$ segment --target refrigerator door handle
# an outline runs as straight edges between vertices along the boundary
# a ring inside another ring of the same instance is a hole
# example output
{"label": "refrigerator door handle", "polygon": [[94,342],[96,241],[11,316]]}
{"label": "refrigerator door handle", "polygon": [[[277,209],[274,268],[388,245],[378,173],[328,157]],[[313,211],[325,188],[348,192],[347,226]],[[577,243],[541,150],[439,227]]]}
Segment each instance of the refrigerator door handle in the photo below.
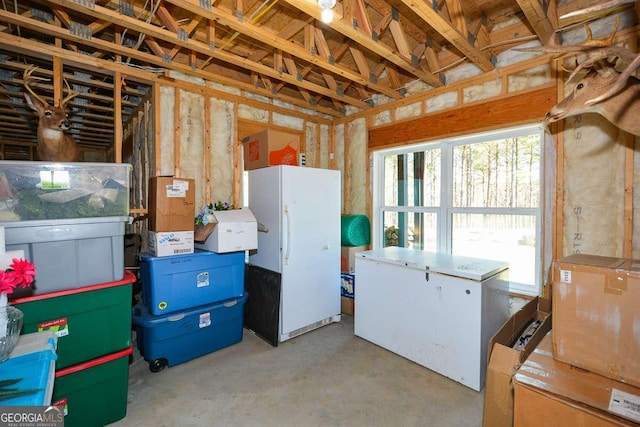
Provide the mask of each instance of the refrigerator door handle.
{"label": "refrigerator door handle", "polygon": [[284,210],[286,221],[286,250],[284,258],[284,265],[288,265],[288,260],[290,256],[291,241],[290,226],[291,223],[290,218],[290,213],[287,205],[284,206]]}

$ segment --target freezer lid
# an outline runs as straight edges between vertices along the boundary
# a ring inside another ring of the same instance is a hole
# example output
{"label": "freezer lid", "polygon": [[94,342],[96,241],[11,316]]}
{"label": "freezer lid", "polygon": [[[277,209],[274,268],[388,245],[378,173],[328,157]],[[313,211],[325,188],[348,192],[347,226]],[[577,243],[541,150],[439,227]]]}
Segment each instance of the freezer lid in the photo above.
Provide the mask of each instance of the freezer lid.
{"label": "freezer lid", "polygon": [[428,270],[432,272],[479,281],[490,277],[508,268],[509,264],[503,261],[489,260],[449,254],[423,251],[399,247],[388,247],[384,248],[366,251],[356,253],[356,257],[423,270]]}

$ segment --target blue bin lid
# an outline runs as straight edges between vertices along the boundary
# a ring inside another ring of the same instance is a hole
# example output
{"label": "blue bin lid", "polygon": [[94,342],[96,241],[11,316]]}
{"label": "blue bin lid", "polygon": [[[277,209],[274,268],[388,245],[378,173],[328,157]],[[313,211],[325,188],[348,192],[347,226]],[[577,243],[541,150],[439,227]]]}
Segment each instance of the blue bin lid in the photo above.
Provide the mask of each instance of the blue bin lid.
{"label": "blue bin lid", "polygon": [[150,314],[146,306],[139,304],[132,308],[132,322],[136,325],[147,327],[153,327],[161,325],[167,322],[172,322],[179,321],[185,318],[223,307],[231,307],[239,304],[244,305],[248,297],[247,292],[241,297],[233,298],[206,305],[198,306],[185,310],[159,315],[154,315]]}

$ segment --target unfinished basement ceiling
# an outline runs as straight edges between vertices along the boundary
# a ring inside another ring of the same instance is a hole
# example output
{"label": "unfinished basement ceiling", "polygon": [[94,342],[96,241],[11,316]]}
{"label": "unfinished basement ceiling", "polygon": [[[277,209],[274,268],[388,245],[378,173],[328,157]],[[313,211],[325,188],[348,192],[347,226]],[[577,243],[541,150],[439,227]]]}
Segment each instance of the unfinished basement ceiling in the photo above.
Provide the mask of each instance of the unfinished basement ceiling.
{"label": "unfinished basement ceiling", "polygon": [[[557,16],[598,3],[593,1],[487,0],[339,0],[334,9],[334,19],[329,25],[320,21],[321,10],[316,0],[143,0],[121,1],[97,0],[3,0],[0,11],[0,88],[6,95],[0,99],[0,140],[35,141],[36,116],[23,101],[22,72],[28,64],[37,64],[42,77],[51,76],[52,64],[42,54],[30,56],[23,43],[25,39],[46,51],[47,46],[114,62],[162,76],[174,70],[278,100],[332,117],[342,117],[347,111],[368,109],[380,102],[405,98],[408,83],[421,82],[429,89],[448,85],[446,73],[457,66],[472,65],[481,73],[493,73],[498,55],[508,49],[537,41],[546,45],[561,44],[563,31],[593,18],[586,16],[559,21]],[[74,91],[84,92],[69,103],[76,141],[85,146],[109,147],[113,140],[113,74],[94,69],[86,70],[63,64],[64,76]],[[149,95],[150,85],[128,80],[122,91],[122,122],[126,122],[139,103]],[[39,88],[52,100],[53,86],[43,81]],[[635,8],[636,25],[638,5],[625,4],[618,8]]]}

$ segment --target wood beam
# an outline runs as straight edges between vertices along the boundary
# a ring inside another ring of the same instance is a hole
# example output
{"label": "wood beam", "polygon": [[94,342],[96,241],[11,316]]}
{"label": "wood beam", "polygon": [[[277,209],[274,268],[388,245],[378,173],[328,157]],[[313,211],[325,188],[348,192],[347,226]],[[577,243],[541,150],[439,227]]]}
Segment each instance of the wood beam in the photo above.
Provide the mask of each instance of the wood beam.
{"label": "wood beam", "polygon": [[[280,75],[274,70],[264,65],[237,56],[221,49],[211,50],[207,44],[192,39],[182,40],[176,34],[169,31],[123,15],[114,11],[98,6],[91,8],[78,4],[70,0],[48,0],[54,3],[99,19],[104,19],[135,31],[147,34],[147,41],[151,38],[161,40],[194,50],[222,61],[266,75],[276,79],[282,80],[295,86],[299,85],[309,90],[363,109],[368,109],[369,105],[355,98],[347,96],[340,96],[329,89],[307,81],[299,81],[287,74]],[[92,45],[98,40],[86,40],[78,37],[76,41]],[[173,3],[186,4],[191,3],[183,0],[167,0]],[[153,52],[164,56],[164,52],[157,52]],[[33,27],[34,22],[28,24]],[[159,47],[156,43],[155,50]],[[69,34],[73,39],[73,34]],[[198,6],[200,10],[205,11]]]}
{"label": "wood beam", "polygon": [[358,29],[366,34],[370,36],[372,33],[372,26],[368,15],[366,11],[366,7],[363,0],[353,0],[354,4],[354,13]]}
{"label": "wood beam", "polygon": [[[228,26],[235,31],[249,36],[276,49],[282,49],[294,56],[303,60],[311,63],[325,70],[362,85],[369,87],[373,90],[384,93],[385,88],[374,84],[369,81],[362,76],[353,72],[345,67],[335,65],[317,56],[313,55],[303,47],[259,27],[245,22],[240,22],[231,15],[218,8],[212,8],[208,10],[202,8],[197,0],[164,0],[195,14],[200,14],[209,19],[214,19],[224,25]],[[354,98],[350,102],[346,99],[341,101],[364,108],[361,103],[353,104]],[[309,87],[310,91],[318,92]],[[329,96],[325,92],[324,96]]]}
{"label": "wood beam", "polygon": [[[6,50],[10,50],[23,55],[27,50],[30,55],[51,60],[51,56],[60,56],[65,58],[65,62],[74,64],[82,68],[101,72],[105,70],[116,71],[121,70],[124,76],[131,79],[139,79],[146,82],[155,82],[158,78],[157,74],[120,64],[115,64],[110,61],[90,57],[36,41],[26,39],[0,32],[0,42]],[[205,71],[194,71],[190,66],[172,62],[170,69],[205,79],[220,84],[238,88],[256,94],[279,99],[285,102],[334,117],[341,117],[342,113],[315,104],[309,105],[296,98],[282,95],[273,96],[273,94],[249,84],[233,79],[224,77],[218,74]],[[96,39],[92,42],[103,50],[133,58],[145,63],[163,67],[167,65],[158,57],[116,44]],[[6,20],[13,24],[24,26],[32,25],[33,20],[0,10],[0,19]],[[68,33],[50,24],[38,23],[39,31],[51,35],[71,37]]]}
{"label": "wood beam", "polygon": [[404,4],[415,12],[422,20],[445,38],[472,62],[478,66],[482,71],[487,72],[493,70],[494,66],[484,53],[472,45],[467,41],[466,34],[463,35],[429,5],[422,0],[401,0]]}
{"label": "wood beam", "polygon": [[378,149],[401,145],[417,141],[426,141],[468,133],[469,131],[489,130],[544,120],[545,113],[556,103],[556,87],[548,86],[543,88],[509,95],[496,99],[474,103],[451,111],[444,111],[426,115],[416,119],[369,130],[368,149]]}
{"label": "wood beam", "polygon": [[467,24],[462,10],[462,6],[459,0],[445,0],[447,7],[449,19],[456,29],[463,35],[468,34]]}
{"label": "wood beam", "polygon": [[408,44],[403,30],[399,22],[394,19],[389,24],[389,28],[391,32],[393,39],[400,54],[404,56],[408,61],[411,61],[411,54],[410,49]]}
{"label": "wood beam", "polygon": [[[351,39],[390,62],[429,84],[438,87],[443,86],[437,77],[422,70],[414,66],[387,46],[380,42],[375,41],[369,36],[347,24],[340,19],[334,19],[328,26],[339,33]],[[285,0],[287,3],[320,21],[320,10],[317,5],[305,0]],[[336,13],[340,12],[341,17],[341,9],[336,5]]]}
{"label": "wood beam", "polygon": [[546,12],[538,0],[516,0],[518,4],[524,13],[526,18],[533,28],[536,34],[539,38],[542,44],[546,46],[551,45],[556,45],[560,44],[558,35],[555,31],[556,24],[555,26],[548,17]]}

